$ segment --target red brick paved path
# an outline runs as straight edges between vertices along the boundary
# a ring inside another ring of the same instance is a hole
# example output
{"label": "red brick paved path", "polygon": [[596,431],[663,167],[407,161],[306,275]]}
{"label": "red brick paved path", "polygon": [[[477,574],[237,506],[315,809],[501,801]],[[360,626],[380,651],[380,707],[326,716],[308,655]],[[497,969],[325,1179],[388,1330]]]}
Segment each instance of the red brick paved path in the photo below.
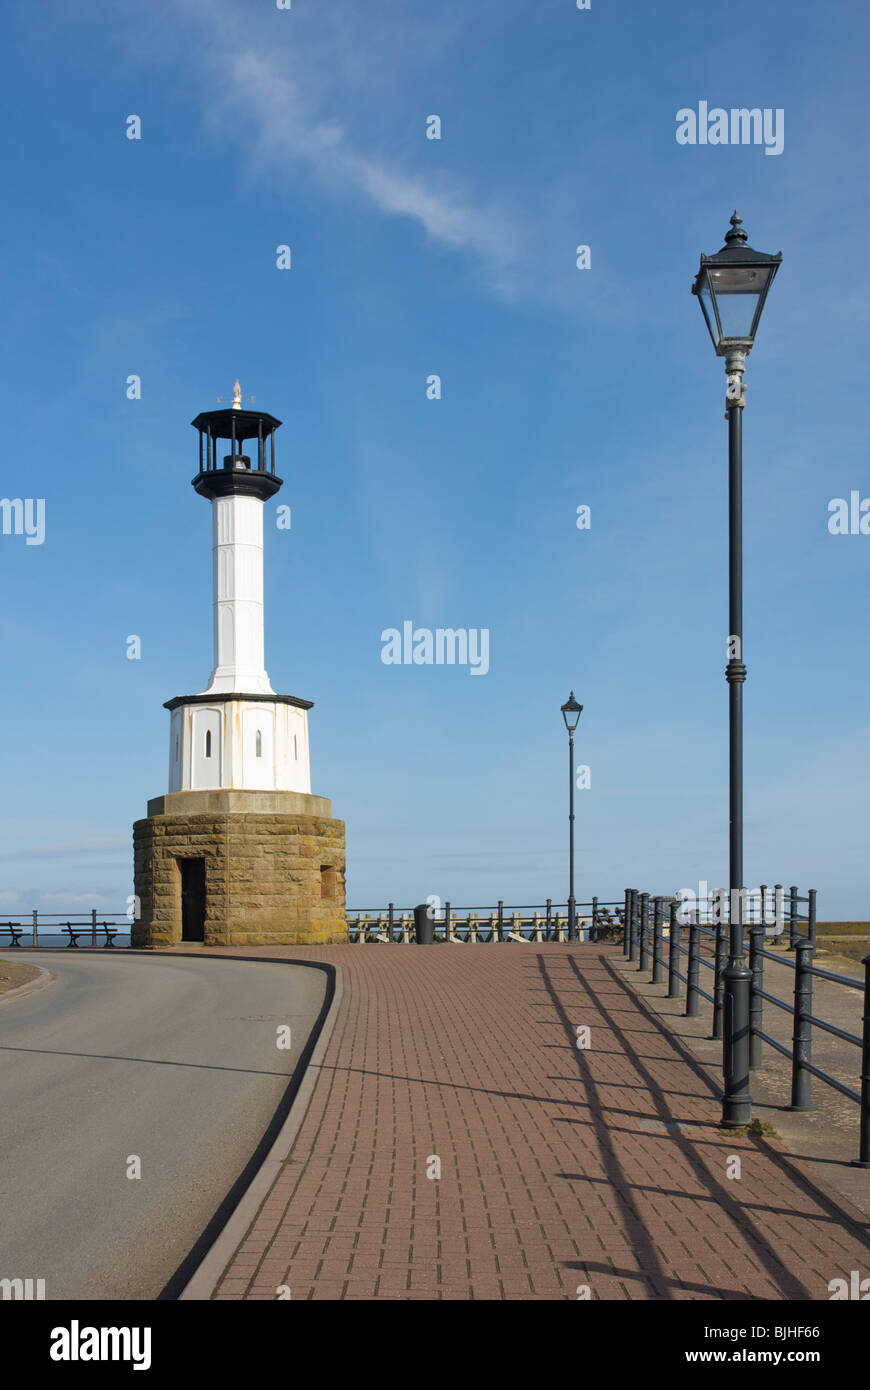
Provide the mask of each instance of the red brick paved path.
{"label": "red brick paved path", "polygon": [[[503,945],[270,948],[244,953],[336,962],[343,970],[344,998],[317,1087],[291,1156],[215,1293],[220,1299],[275,1298],[278,1285],[289,1284],[293,1299],[574,1299],[583,1283],[597,1299],[828,1299],[828,1281],[856,1269],[870,1275],[868,1224],[824,1194],[801,1165],[764,1143],[721,1133],[716,1084],[633,994],[612,963],[615,947]],[[576,1049],[575,1026],[591,1026],[591,1049]],[[741,1179],[726,1176],[729,1154],[742,1159]],[[427,1178],[428,1156],[441,1158],[441,1180]]]}

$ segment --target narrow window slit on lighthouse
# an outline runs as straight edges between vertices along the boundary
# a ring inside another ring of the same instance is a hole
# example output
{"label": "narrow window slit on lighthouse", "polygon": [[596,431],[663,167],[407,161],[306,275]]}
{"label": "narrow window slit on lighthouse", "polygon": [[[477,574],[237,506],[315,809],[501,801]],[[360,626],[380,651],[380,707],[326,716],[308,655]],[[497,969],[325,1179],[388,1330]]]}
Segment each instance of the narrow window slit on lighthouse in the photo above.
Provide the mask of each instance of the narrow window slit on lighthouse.
{"label": "narrow window slit on lighthouse", "polygon": [[207,729],[205,737],[205,758],[211,758],[211,731]]}
{"label": "narrow window slit on lighthouse", "polygon": [[262,756],[262,735],[260,730],[256,730],[255,749],[255,753],[258,758]]}

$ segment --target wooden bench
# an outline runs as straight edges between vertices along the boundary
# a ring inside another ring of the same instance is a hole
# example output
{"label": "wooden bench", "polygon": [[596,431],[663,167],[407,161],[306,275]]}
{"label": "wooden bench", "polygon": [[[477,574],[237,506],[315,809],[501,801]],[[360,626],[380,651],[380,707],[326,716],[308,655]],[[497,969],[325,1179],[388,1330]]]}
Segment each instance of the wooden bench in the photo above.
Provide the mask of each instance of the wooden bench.
{"label": "wooden bench", "polygon": [[68,947],[77,947],[79,937],[90,936],[93,942],[95,935],[95,927],[103,932],[105,936],[105,947],[113,947],[115,938],[119,933],[120,929],[105,922],[74,925],[68,922],[65,926],[61,926],[61,931],[68,936]]}
{"label": "wooden bench", "polygon": [[6,922],[0,924],[0,935],[10,935],[10,943],[12,947],[20,947],[21,938],[24,933],[24,929],[19,922]]}

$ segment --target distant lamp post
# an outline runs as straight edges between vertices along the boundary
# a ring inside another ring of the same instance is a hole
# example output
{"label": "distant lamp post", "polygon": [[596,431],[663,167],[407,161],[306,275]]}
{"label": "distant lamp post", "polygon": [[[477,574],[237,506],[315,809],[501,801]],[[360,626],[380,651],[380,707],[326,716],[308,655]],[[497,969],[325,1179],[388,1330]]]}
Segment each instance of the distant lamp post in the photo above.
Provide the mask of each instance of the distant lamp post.
{"label": "distant lamp post", "polygon": [[574,735],[583,707],[575,701],[573,689],[568,701],[560,707],[569,737],[569,888],[568,911],[568,941],[576,941],[576,922],[574,888]]}
{"label": "distant lamp post", "polygon": [[723,249],[711,256],[703,256],[691,291],[698,297],[716,353],[726,359],[726,416],[729,428],[729,633],[726,678],[729,688],[729,789],[730,811],[729,856],[729,962],[723,974],[725,1014],[723,1057],[724,1088],[722,1125],[740,1128],[751,1119],[751,1098],[749,1090],[750,1031],[749,1006],[751,974],[744,960],[743,827],[743,715],[742,686],[747,676],[743,656],[742,587],[742,413],[745,403],[743,376],[746,356],[752,349],[766,298],[783,256],[757,252],[748,246],[740,215],[735,210]]}

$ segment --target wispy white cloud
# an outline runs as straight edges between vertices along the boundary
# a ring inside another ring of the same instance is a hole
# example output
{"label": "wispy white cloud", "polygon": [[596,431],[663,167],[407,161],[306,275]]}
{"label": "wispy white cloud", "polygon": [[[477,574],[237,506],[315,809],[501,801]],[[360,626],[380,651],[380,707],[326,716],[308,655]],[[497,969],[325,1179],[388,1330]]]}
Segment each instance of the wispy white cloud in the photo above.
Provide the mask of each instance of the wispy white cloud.
{"label": "wispy white cloud", "polygon": [[385,7],[375,17],[355,0],[336,0],[308,11],[251,6],[248,0],[155,0],[148,7],[132,7],[124,22],[131,52],[144,64],[174,63],[194,95],[203,124],[225,147],[236,178],[268,183],[294,198],[305,186],[417,225],[435,250],[464,257],[485,289],[503,301],[574,315],[603,324],[628,321],[636,306],[619,277],[596,256],[594,276],[577,273],[573,248],[596,230],[599,244],[608,232],[600,213],[601,196],[593,199],[576,166],[554,178],[523,165],[522,178],[498,186],[486,160],[462,173],[416,168],[424,141],[422,123],[412,136],[407,125],[408,98],[423,90],[443,91],[452,81],[451,56],[467,52],[479,33],[480,14],[466,15],[460,6],[433,9]]}
{"label": "wispy white cloud", "polygon": [[126,850],[129,846],[129,840],[118,838],[98,839],[53,844],[49,842],[39,846],[31,846],[0,853],[0,861],[43,860],[51,860],[59,858],[78,857],[84,854],[89,854],[97,857],[117,855],[122,849]]}
{"label": "wispy white cloud", "polygon": [[305,164],[320,183],[334,192],[359,192],[381,213],[412,219],[434,240],[452,249],[472,251],[481,260],[492,284],[507,291],[515,264],[518,232],[507,214],[482,205],[455,181],[433,175],[425,180],[400,168],[398,164],[358,150],[341,121],[315,114],[296,77],[287,77],[277,57],[248,50],[242,53],[223,50],[211,58],[220,71],[225,115],[235,110],[253,124],[257,136],[249,156],[262,173],[275,168],[287,169],[289,161]]}
{"label": "wispy white cloud", "polygon": [[524,238],[518,210],[498,206],[491,196],[440,170],[421,175],[408,168],[401,155],[402,137],[388,154],[376,136],[364,149],[358,129],[360,111],[379,112],[382,100],[381,78],[385,72],[418,56],[421,50],[436,54],[452,34],[447,20],[440,30],[433,22],[423,35],[419,18],[408,24],[397,17],[386,34],[367,18],[363,25],[350,9],[318,16],[318,25],[281,26],[278,11],[252,13],[249,5],[229,0],[174,0],[171,6],[128,19],[130,37],[140,56],[182,58],[202,94],[203,119],[212,130],[229,139],[234,168],[255,178],[286,176],[288,193],[298,188],[302,176],[336,197],[359,196],[383,215],[411,219],[437,246],[473,256],[488,287],[505,298],[516,295]]}
{"label": "wispy white cloud", "polygon": [[93,893],[85,893],[63,890],[44,893],[40,896],[42,904],[62,904],[64,910],[71,910],[79,905],[89,908],[96,906],[100,907],[104,901],[102,897]]}

